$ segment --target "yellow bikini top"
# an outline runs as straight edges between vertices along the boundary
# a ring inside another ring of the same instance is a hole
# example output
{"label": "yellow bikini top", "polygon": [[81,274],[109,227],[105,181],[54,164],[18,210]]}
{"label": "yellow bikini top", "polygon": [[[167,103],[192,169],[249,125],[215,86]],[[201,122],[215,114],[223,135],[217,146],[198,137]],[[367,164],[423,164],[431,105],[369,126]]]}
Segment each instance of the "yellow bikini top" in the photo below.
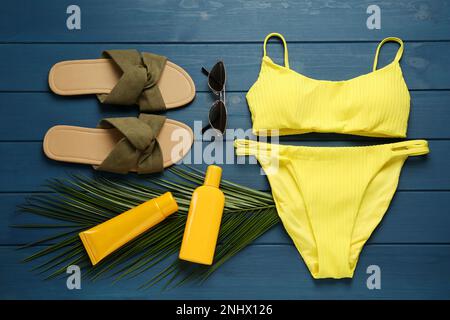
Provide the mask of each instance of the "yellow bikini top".
{"label": "yellow bikini top", "polygon": [[[410,106],[410,97],[407,86],[403,78],[399,62],[403,52],[403,43],[401,39],[392,37],[382,40],[378,46],[376,52],[372,72],[345,81],[337,81],[319,80],[307,77],[289,68],[288,51],[286,42],[283,36],[277,33],[271,33],[264,40],[264,53],[259,77],[247,94],[247,100],[252,116],[254,134],[259,135],[275,134],[277,129],[280,135],[298,134],[312,132],[331,132],[379,137],[405,137]],[[399,43],[400,47],[393,61],[382,69],[377,69],[379,51],[382,45],[390,40]],[[276,64],[266,54],[266,42],[273,36],[279,37],[282,41],[284,46],[284,66]]]}

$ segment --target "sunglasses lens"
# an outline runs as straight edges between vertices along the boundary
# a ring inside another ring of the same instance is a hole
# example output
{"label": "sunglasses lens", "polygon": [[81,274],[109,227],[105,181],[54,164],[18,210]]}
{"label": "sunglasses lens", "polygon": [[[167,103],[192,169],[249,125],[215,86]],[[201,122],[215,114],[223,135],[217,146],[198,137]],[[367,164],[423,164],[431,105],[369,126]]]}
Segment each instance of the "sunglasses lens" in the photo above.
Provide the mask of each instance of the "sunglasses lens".
{"label": "sunglasses lens", "polygon": [[215,129],[219,131],[223,134],[225,132],[226,126],[226,122],[227,118],[226,109],[224,103],[221,101],[216,101],[212,107],[211,108],[209,114],[209,119],[211,126]]}
{"label": "sunglasses lens", "polygon": [[225,68],[223,62],[219,61],[220,62],[216,63],[210,72],[208,80],[209,82],[209,86],[214,90],[218,92],[223,90],[225,83],[226,76],[225,78]]}

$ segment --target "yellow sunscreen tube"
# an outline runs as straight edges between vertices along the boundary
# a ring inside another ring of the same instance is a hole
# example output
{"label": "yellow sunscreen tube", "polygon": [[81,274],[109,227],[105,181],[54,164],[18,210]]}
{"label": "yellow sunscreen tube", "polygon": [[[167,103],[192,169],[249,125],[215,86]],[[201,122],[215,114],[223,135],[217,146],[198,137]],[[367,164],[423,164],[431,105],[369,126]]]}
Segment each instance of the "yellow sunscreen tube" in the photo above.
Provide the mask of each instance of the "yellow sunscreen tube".
{"label": "yellow sunscreen tube", "polygon": [[150,228],[164,220],[167,217],[178,210],[178,206],[170,191],[158,197],[143,203],[111,219],[88,230],[81,232],[79,235],[88,254],[93,265],[95,265],[104,258],[128,242],[132,240]]}

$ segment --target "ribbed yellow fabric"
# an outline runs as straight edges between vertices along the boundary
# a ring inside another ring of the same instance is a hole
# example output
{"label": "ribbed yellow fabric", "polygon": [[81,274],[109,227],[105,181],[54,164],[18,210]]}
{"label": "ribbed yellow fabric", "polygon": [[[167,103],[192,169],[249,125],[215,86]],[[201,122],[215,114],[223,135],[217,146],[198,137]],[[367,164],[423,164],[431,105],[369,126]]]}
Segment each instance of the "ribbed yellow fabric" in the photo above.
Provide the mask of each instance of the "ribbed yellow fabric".
{"label": "ribbed yellow fabric", "polygon": [[381,145],[357,147],[312,147],[279,145],[239,139],[235,143],[236,155],[255,155],[268,177],[279,216],[314,278],[339,278],[352,277],[361,249],[383,217],[396,190],[401,169],[408,156],[427,154],[429,151],[427,142],[423,140],[414,140]]}
{"label": "ribbed yellow fabric", "polygon": [[[288,51],[286,42],[282,35],[277,33],[270,33],[264,41],[264,55],[259,76],[257,80],[247,93],[247,100],[252,116],[254,134],[259,135],[274,134],[276,129],[280,135],[296,134],[312,132],[331,132],[379,137],[405,137],[406,133],[410,107],[410,96],[404,80],[399,62],[403,52],[403,43],[401,39],[393,37],[386,38],[378,46],[376,53],[372,72],[344,81],[334,81],[311,79],[289,68]],[[281,37],[285,52],[285,66],[277,65],[266,55],[266,43],[271,36]],[[377,70],[377,63],[379,51],[382,45],[390,40],[399,43],[400,47],[393,61],[383,68]]]}

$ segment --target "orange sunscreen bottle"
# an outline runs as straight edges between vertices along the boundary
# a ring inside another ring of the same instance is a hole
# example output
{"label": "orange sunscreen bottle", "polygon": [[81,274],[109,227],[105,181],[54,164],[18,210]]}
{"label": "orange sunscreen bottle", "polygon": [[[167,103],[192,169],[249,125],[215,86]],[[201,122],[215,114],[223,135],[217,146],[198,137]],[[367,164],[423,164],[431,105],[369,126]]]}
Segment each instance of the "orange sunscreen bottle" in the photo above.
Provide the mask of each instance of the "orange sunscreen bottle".
{"label": "orange sunscreen bottle", "polygon": [[179,257],[180,259],[206,265],[212,265],[223,212],[225,199],[224,194],[219,188],[222,170],[219,166],[210,165],[207,169],[204,184],[196,189],[193,193],[191,201],[186,225],[180,252]]}
{"label": "orange sunscreen bottle", "polygon": [[82,241],[93,265],[95,265],[104,258],[128,242],[162,221],[167,217],[178,210],[178,206],[170,191],[158,197],[143,203],[113,218],[79,234]]}

